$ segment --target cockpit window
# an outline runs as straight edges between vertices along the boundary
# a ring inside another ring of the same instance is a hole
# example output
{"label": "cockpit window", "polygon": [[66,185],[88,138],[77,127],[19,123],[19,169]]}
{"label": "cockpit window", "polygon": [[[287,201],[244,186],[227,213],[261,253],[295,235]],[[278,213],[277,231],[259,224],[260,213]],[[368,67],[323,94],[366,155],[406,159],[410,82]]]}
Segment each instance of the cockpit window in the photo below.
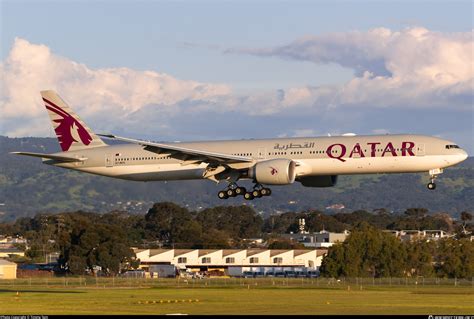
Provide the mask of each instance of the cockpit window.
{"label": "cockpit window", "polygon": [[446,149],[458,149],[461,148],[457,145],[446,145]]}

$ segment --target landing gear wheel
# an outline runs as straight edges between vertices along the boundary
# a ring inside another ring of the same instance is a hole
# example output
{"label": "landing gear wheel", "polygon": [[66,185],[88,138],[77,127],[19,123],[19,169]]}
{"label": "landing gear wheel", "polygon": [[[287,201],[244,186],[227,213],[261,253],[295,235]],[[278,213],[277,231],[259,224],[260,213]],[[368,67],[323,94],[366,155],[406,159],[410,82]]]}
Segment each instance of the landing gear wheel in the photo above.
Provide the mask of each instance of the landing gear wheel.
{"label": "landing gear wheel", "polygon": [[218,193],[218,197],[221,199],[227,199],[228,197],[227,193],[224,191],[219,191]]}
{"label": "landing gear wheel", "polygon": [[236,189],[230,189],[226,190],[226,195],[229,197],[233,197],[237,196],[236,191]]}
{"label": "landing gear wheel", "polygon": [[267,188],[262,188],[260,191],[261,195],[264,196],[270,196],[271,194],[271,189]]}
{"label": "landing gear wheel", "polygon": [[432,190],[436,189],[436,184],[433,182],[431,182],[427,184],[427,188],[430,190]]}
{"label": "landing gear wheel", "polygon": [[253,198],[254,197],[258,198],[262,197],[262,194],[260,190],[255,189],[255,190],[252,191]]}
{"label": "landing gear wheel", "polygon": [[254,198],[253,194],[249,192],[246,192],[244,195],[244,199],[247,200],[253,200]]}
{"label": "landing gear wheel", "polygon": [[238,187],[234,189],[236,196],[243,195],[246,193],[246,189],[243,187]]}

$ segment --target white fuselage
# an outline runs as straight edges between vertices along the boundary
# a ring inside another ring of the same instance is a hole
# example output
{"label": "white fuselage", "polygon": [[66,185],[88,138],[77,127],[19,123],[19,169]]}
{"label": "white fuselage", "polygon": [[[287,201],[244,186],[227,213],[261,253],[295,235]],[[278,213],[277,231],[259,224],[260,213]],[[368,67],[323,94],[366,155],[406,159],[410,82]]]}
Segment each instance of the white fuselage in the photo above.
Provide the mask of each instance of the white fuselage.
{"label": "white fuselage", "polygon": [[[245,140],[172,143],[167,144],[207,151],[250,157],[255,161],[251,164],[271,159],[291,159],[297,163],[296,172],[297,177],[306,176],[385,173],[400,173],[423,172],[445,168],[459,163],[467,158],[467,153],[452,142],[438,138],[420,135],[380,135],[364,136],[346,136]],[[196,164],[190,161],[175,159],[169,154],[160,154],[145,150],[143,146],[132,144],[102,146],[74,151],[68,151],[66,155],[85,159],[81,162],[69,163],[60,163],[50,160],[44,160],[45,163],[89,173],[130,180],[143,181],[181,180],[202,179],[207,166],[205,163]],[[232,168],[240,169],[238,165]]]}

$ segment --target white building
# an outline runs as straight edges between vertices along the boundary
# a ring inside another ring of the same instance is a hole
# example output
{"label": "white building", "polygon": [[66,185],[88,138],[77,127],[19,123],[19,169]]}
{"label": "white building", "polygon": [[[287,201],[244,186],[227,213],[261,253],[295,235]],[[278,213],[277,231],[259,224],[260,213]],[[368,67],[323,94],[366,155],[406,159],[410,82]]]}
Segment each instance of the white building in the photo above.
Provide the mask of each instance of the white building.
{"label": "white building", "polygon": [[438,240],[444,238],[452,237],[453,236],[442,230],[387,230],[383,232],[391,233],[402,241],[410,241],[423,239],[424,240]]}
{"label": "white building", "polygon": [[2,259],[0,259],[0,280],[3,279],[16,279],[17,265],[18,264]]}
{"label": "white building", "polygon": [[0,258],[7,258],[15,256],[23,256],[25,255],[24,251],[14,248],[0,248]]}
{"label": "white building", "polygon": [[0,235],[0,248],[13,248],[15,244],[22,244],[26,245],[27,243],[26,239],[22,238],[24,237],[20,237],[6,236]]}
{"label": "white building", "polygon": [[246,249],[214,249],[210,250],[206,249],[134,249],[137,258],[140,259],[140,267],[146,271],[150,270],[150,266],[161,265],[173,265],[178,269],[185,271],[219,271],[225,274],[229,274],[229,268],[239,268],[241,272],[250,271],[259,271],[265,269],[266,273],[280,269],[299,269],[299,271],[308,271],[317,270],[321,264],[323,256],[327,253],[327,249],[295,250]]}
{"label": "white building", "polygon": [[346,230],[341,233],[330,232],[323,230],[319,232],[307,233],[283,234],[282,236],[291,240],[293,240],[303,244],[305,247],[320,248],[329,248],[334,244],[338,242],[343,242],[349,236],[350,232]]}

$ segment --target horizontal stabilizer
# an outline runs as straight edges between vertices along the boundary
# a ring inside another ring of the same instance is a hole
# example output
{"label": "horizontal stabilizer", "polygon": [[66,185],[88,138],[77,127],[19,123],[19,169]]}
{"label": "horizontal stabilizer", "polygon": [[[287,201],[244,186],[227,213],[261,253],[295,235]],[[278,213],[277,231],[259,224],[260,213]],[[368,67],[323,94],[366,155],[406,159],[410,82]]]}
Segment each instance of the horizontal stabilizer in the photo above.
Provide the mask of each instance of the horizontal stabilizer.
{"label": "horizontal stabilizer", "polygon": [[11,152],[11,154],[23,155],[28,156],[38,157],[48,159],[64,162],[80,162],[86,160],[86,158],[79,158],[71,157],[56,155],[40,153],[22,152]]}

